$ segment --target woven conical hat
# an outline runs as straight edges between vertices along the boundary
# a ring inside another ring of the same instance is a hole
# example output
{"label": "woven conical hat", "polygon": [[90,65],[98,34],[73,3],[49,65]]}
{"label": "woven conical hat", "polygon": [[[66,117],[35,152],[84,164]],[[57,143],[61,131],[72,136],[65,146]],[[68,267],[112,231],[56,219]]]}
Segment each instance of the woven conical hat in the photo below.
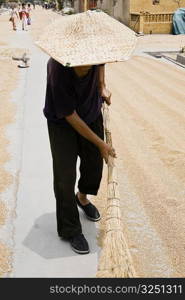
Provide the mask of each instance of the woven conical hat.
{"label": "woven conical hat", "polygon": [[135,33],[129,28],[105,13],[101,11],[85,11],[87,12],[66,16],[62,16],[47,27],[40,38],[35,44],[56,60],[65,66],[70,66],[70,67],[86,65],[93,65],[111,62],[122,61],[127,60],[135,47],[136,41]]}

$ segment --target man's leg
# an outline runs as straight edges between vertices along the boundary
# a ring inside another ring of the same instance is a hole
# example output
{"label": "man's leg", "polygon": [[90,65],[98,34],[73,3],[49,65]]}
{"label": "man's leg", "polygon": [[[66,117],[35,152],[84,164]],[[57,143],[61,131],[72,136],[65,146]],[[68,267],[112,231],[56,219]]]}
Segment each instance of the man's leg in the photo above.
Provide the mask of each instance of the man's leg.
{"label": "man's leg", "polygon": [[[102,176],[103,164],[103,159],[101,156],[99,149],[93,144],[86,139],[80,136],[79,137],[79,144],[80,144],[79,148],[80,150],[79,155],[81,159],[80,168],[80,175],[81,175],[79,180],[78,185],[79,190],[78,197],[82,204],[84,205],[89,203],[87,199],[86,198],[86,194],[88,194],[97,195],[97,194],[100,184]],[[96,121],[89,125],[90,128],[102,139],[104,139],[103,118],[101,114]]]}
{"label": "man's leg", "polygon": [[75,195],[74,191],[76,178],[76,165],[78,149],[77,139],[77,135],[73,128],[64,128],[57,124],[48,121],[48,126],[51,149],[53,160],[54,189],[56,200],[57,229],[59,235],[65,238],[69,238],[82,232],[77,205],[75,199]]}
{"label": "man's leg", "polygon": [[13,26],[13,30],[16,30],[16,26],[15,19],[13,16],[13,22],[12,20]]}
{"label": "man's leg", "polygon": [[27,18],[25,18],[24,21],[24,30],[27,30]]}
{"label": "man's leg", "polygon": [[24,27],[24,18],[22,16],[22,30],[26,29]]}

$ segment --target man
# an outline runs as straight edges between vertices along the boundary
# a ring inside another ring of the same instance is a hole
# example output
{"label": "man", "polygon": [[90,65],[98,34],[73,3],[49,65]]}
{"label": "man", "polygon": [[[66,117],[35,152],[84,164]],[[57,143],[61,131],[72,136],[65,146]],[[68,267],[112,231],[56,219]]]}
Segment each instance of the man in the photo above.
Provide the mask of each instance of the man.
{"label": "man", "polygon": [[19,11],[20,18],[22,21],[22,30],[27,30],[27,19],[28,15],[27,11],[26,6],[23,2],[22,4],[22,8],[20,12]]}
{"label": "man", "polygon": [[13,30],[17,31],[15,30],[17,30],[16,25],[16,21],[18,20],[19,16],[17,11],[17,7],[15,6],[14,5],[11,9],[10,16],[10,21],[11,21],[13,26]]}
{"label": "man", "polygon": [[[59,18],[47,27],[40,38],[36,43],[40,48],[52,57],[48,62],[46,99],[44,113],[48,121],[48,126],[51,149],[53,160],[54,188],[57,206],[57,230],[60,237],[68,239],[74,251],[83,254],[89,252],[88,243],[83,235],[77,207],[77,205],[82,208],[87,217],[92,221],[97,221],[101,218],[97,208],[87,199],[87,194],[97,195],[102,175],[103,157],[107,163],[109,154],[115,158],[115,151],[103,141],[103,123],[101,111],[102,98],[110,105],[110,92],[106,89],[104,79],[104,64],[114,62],[127,60],[131,54],[135,46],[136,40],[135,33],[127,27],[113,18],[100,11],[87,11],[87,12]],[[80,178],[78,184],[78,191],[76,196],[74,190],[76,179],[76,166],[77,156],[80,156]]]}
{"label": "man", "polygon": [[[63,66],[52,58],[48,61],[47,74],[47,86],[44,113],[48,121],[48,126],[51,149],[53,160],[54,189],[56,200],[57,227],[58,235],[63,238],[69,240],[73,250],[80,254],[84,254],[89,253],[89,246],[82,232],[77,205],[82,208],[88,218],[92,221],[97,221],[101,218],[98,210],[87,198],[87,194],[97,195],[102,175],[103,157],[107,163],[109,154],[115,157],[115,151],[103,141],[104,134],[103,129],[103,120],[101,111],[102,101],[102,97],[109,105],[111,94],[105,87],[104,78],[104,66],[86,66],[70,68]],[[78,155],[80,158],[80,178],[78,184],[78,192],[75,196],[76,168],[76,164]]]}

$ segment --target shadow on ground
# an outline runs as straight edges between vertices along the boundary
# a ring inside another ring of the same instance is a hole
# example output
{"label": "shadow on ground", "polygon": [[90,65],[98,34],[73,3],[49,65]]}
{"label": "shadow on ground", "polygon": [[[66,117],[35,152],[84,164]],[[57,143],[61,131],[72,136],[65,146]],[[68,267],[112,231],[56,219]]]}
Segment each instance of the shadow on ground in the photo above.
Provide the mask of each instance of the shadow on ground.
{"label": "shadow on ground", "polygon": [[[70,244],[66,241],[59,238],[56,232],[56,220],[55,213],[48,213],[43,215],[36,219],[34,224],[27,236],[23,241],[23,245],[38,254],[42,257],[46,259],[74,256],[80,256],[77,254],[70,248]],[[97,244],[97,229],[95,223],[92,222],[86,219],[82,212],[80,210],[80,217],[83,230],[83,233],[87,239],[89,244],[90,249],[90,253],[98,252],[99,248]]]}

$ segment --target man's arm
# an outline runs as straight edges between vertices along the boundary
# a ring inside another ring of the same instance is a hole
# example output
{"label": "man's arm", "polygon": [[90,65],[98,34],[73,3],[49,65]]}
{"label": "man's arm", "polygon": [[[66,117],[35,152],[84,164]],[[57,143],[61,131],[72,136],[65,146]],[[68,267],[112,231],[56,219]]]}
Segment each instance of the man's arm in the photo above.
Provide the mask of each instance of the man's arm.
{"label": "man's arm", "polygon": [[100,65],[99,68],[99,87],[101,90],[104,86],[105,88],[105,65]]}
{"label": "man's arm", "polygon": [[111,92],[106,88],[105,79],[105,65],[100,65],[99,68],[99,90],[101,95],[107,104],[108,105],[112,104],[111,103]]}
{"label": "man's arm", "polygon": [[84,121],[80,118],[76,112],[74,112],[70,115],[65,117],[65,118],[70,125],[81,135],[98,147],[102,156],[105,160],[106,164],[108,161],[108,156],[110,155],[114,157],[116,157],[115,151],[112,147],[107,144],[92,131]]}

